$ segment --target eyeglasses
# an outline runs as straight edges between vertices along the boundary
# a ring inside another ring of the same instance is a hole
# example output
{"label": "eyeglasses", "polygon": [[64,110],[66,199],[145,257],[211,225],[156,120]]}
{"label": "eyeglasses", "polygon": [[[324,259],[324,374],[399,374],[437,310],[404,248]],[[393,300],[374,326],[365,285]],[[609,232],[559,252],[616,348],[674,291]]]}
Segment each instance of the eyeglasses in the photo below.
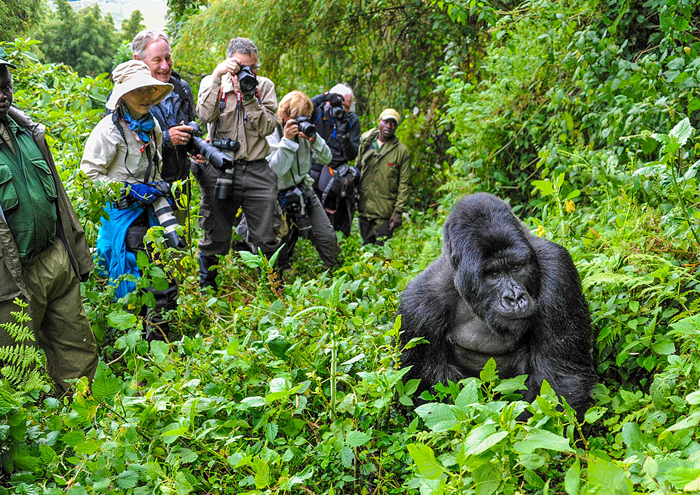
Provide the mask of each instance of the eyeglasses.
{"label": "eyeglasses", "polygon": [[145,96],[147,95],[152,96],[158,91],[156,87],[152,86],[149,86],[145,87],[137,88],[129,92],[134,94],[137,96]]}

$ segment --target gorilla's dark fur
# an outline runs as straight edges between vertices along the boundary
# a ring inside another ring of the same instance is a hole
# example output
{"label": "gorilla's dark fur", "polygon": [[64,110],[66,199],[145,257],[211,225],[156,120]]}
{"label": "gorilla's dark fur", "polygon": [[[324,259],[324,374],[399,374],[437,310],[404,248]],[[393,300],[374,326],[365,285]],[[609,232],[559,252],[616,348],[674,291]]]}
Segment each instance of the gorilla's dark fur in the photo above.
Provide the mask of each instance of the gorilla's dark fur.
{"label": "gorilla's dark fur", "polygon": [[402,346],[415,337],[424,337],[431,343],[418,345],[402,352],[402,366],[413,366],[404,379],[421,378],[421,391],[437,384],[478,375],[489,358],[495,358],[501,379],[528,374],[524,398],[531,402],[540,391],[542,381],[546,380],[582,416],[589,402],[590,391],[596,380],[590,353],[592,342],[591,320],[577,271],[566,249],[550,241],[531,235],[505,202],[492,195],[480,193],[465,197],[457,203],[444,224],[442,255],[406,287],[398,311],[402,318]]}

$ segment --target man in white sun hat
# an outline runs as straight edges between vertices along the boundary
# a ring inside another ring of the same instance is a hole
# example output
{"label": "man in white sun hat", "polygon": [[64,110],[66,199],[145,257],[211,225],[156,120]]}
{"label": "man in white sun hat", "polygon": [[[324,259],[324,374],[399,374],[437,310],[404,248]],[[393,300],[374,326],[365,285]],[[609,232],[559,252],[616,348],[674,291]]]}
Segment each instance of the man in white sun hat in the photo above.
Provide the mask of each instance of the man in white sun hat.
{"label": "man in white sun hat", "polygon": [[[162,224],[160,211],[169,209],[167,198],[171,195],[169,185],[161,180],[162,160],[162,132],[158,123],[149,112],[151,106],[158,104],[174,87],[151,76],[150,68],[141,60],[131,60],[117,66],[112,73],[115,86],[105,106],[113,112],[104,117],[92,131],[85,146],[80,168],[87,176],[99,183],[122,183],[122,196],[116,204],[104,207],[110,220],[103,219],[97,242],[97,253],[112,283],[125,274],[139,275],[136,259],[138,251],[145,251],[143,239],[150,226]],[[177,284],[170,280],[166,290],[149,289],[156,301],[155,309],[148,314],[146,338],[157,338],[164,335],[168,325],[163,320],[163,312],[176,308]],[[122,298],[135,289],[134,282],[122,281],[117,287],[117,296]]]}

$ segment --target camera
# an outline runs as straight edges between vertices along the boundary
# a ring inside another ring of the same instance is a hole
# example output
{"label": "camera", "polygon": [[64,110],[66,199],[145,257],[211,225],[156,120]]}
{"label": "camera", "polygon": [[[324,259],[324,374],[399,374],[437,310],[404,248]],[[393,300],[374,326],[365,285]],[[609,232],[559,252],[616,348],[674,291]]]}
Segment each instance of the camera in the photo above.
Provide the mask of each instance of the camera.
{"label": "camera", "polygon": [[236,153],[240,148],[240,144],[238,141],[228,138],[224,138],[222,139],[212,139],[211,144],[215,147],[223,151],[230,151]]}
{"label": "camera", "polygon": [[289,191],[285,194],[286,210],[290,215],[299,232],[299,235],[304,238],[309,239],[312,234],[312,228],[310,219],[307,210],[307,193],[315,194],[310,188],[307,192],[303,192],[299,187],[295,187],[294,189]]}
{"label": "camera", "polygon": [[331,106],[330,108],[330,112],[333,118],[337,120],[344,120],[346,117],[346,113],[344,108],[341,103],[339,106]]}
{"label": "camera", "polygon": [[201,138],[201,131],[196,122],[192,121],[186,124],[192,128],[192,138],[190,142],[195,150],[204,156],[212,165],[218,169],[221,175],[216,181],[215,190],[215,195],[217,199],[222,200],[228,199],[232,193],[233,175],[234,170],[233,165],[233,159],[221,150],[223,149],[236,153],[239,149],[241,144],[236,141],[229,139],[221,139],[213,140],[213,144],[209,144],[205,140]]}
{"label": "camera", "polygon": [[245,95],[255,92],[258,82],[256,77],[253,72],[252,68],[249,66],[241,66],[239,71],[237,74],[239,86],[241,93]]}
{"label": "camera", "polygon": [[315,125],[312,124],[310,117],[306,116],[299,116],[294,119],[296,124],[298,125],[299,131],[303,133],[307,138],[312,138],[316,135],[317,131]]}

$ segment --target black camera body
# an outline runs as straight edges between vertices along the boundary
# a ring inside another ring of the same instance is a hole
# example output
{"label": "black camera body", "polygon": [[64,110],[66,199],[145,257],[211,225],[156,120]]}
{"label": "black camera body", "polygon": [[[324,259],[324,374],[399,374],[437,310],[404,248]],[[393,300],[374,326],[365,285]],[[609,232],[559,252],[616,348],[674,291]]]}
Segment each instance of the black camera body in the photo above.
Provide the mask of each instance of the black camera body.
{"label": "black camera body", "polygon": [[311,123],[311,118],[306,116],[299,116],[294,118],[296,124],[298,125],[299,131],[309,138],[313,138],[317,134],[317,130],[314,124]]}
{"label": "black camera body", "polygon": [[212,139],[211,144],[215,147],[223,151],[230,151],[236,153],[240,148],[240,144],[238,141],[228,138],[224,138],[222,139]]}
{"label": "black camera body", "polygon": [[340,121],[344,120],[348,116],[347,115],[344,108],[342,104],[339,105],[330,107],[330,113],[333,118]]}
{"label": "black camera body", "polygon": [[227,199],[231,196],[232,190],[234,167],[234,160],[221,150],[223,149],[236,153],[240,148],[240,143],[234,140],[226,139],[213,140],[212,144],[206,142],[201,136],[201,131],[196,122],[192,121],[187,124],[194,130],[191,132],[192,138],[190,142],[193,149],[204,156],[221,174],[216,183],[215,188],[215,194],[217,199],[223,200]]}
{"label": "black camera body", "polygon": [[249,66],[241,66],[239,71],[237,74],[239,86],[241,93],[245,95],[251,94],[255,92],[257,88],[258,82],[256,77],[253,72],[253,69]]}
{"label": "black camera body", "polygon": [[298,186],[293,189],[288,191],[285,195],[287,213],[291,216],[292,221],[297,228],[300,236],[307,239],[311,238],[313,232],[310,218],[309,217],[307,207],[309,199],[307,196],[310,194],[315,194],[310,188],[303,192]]}

